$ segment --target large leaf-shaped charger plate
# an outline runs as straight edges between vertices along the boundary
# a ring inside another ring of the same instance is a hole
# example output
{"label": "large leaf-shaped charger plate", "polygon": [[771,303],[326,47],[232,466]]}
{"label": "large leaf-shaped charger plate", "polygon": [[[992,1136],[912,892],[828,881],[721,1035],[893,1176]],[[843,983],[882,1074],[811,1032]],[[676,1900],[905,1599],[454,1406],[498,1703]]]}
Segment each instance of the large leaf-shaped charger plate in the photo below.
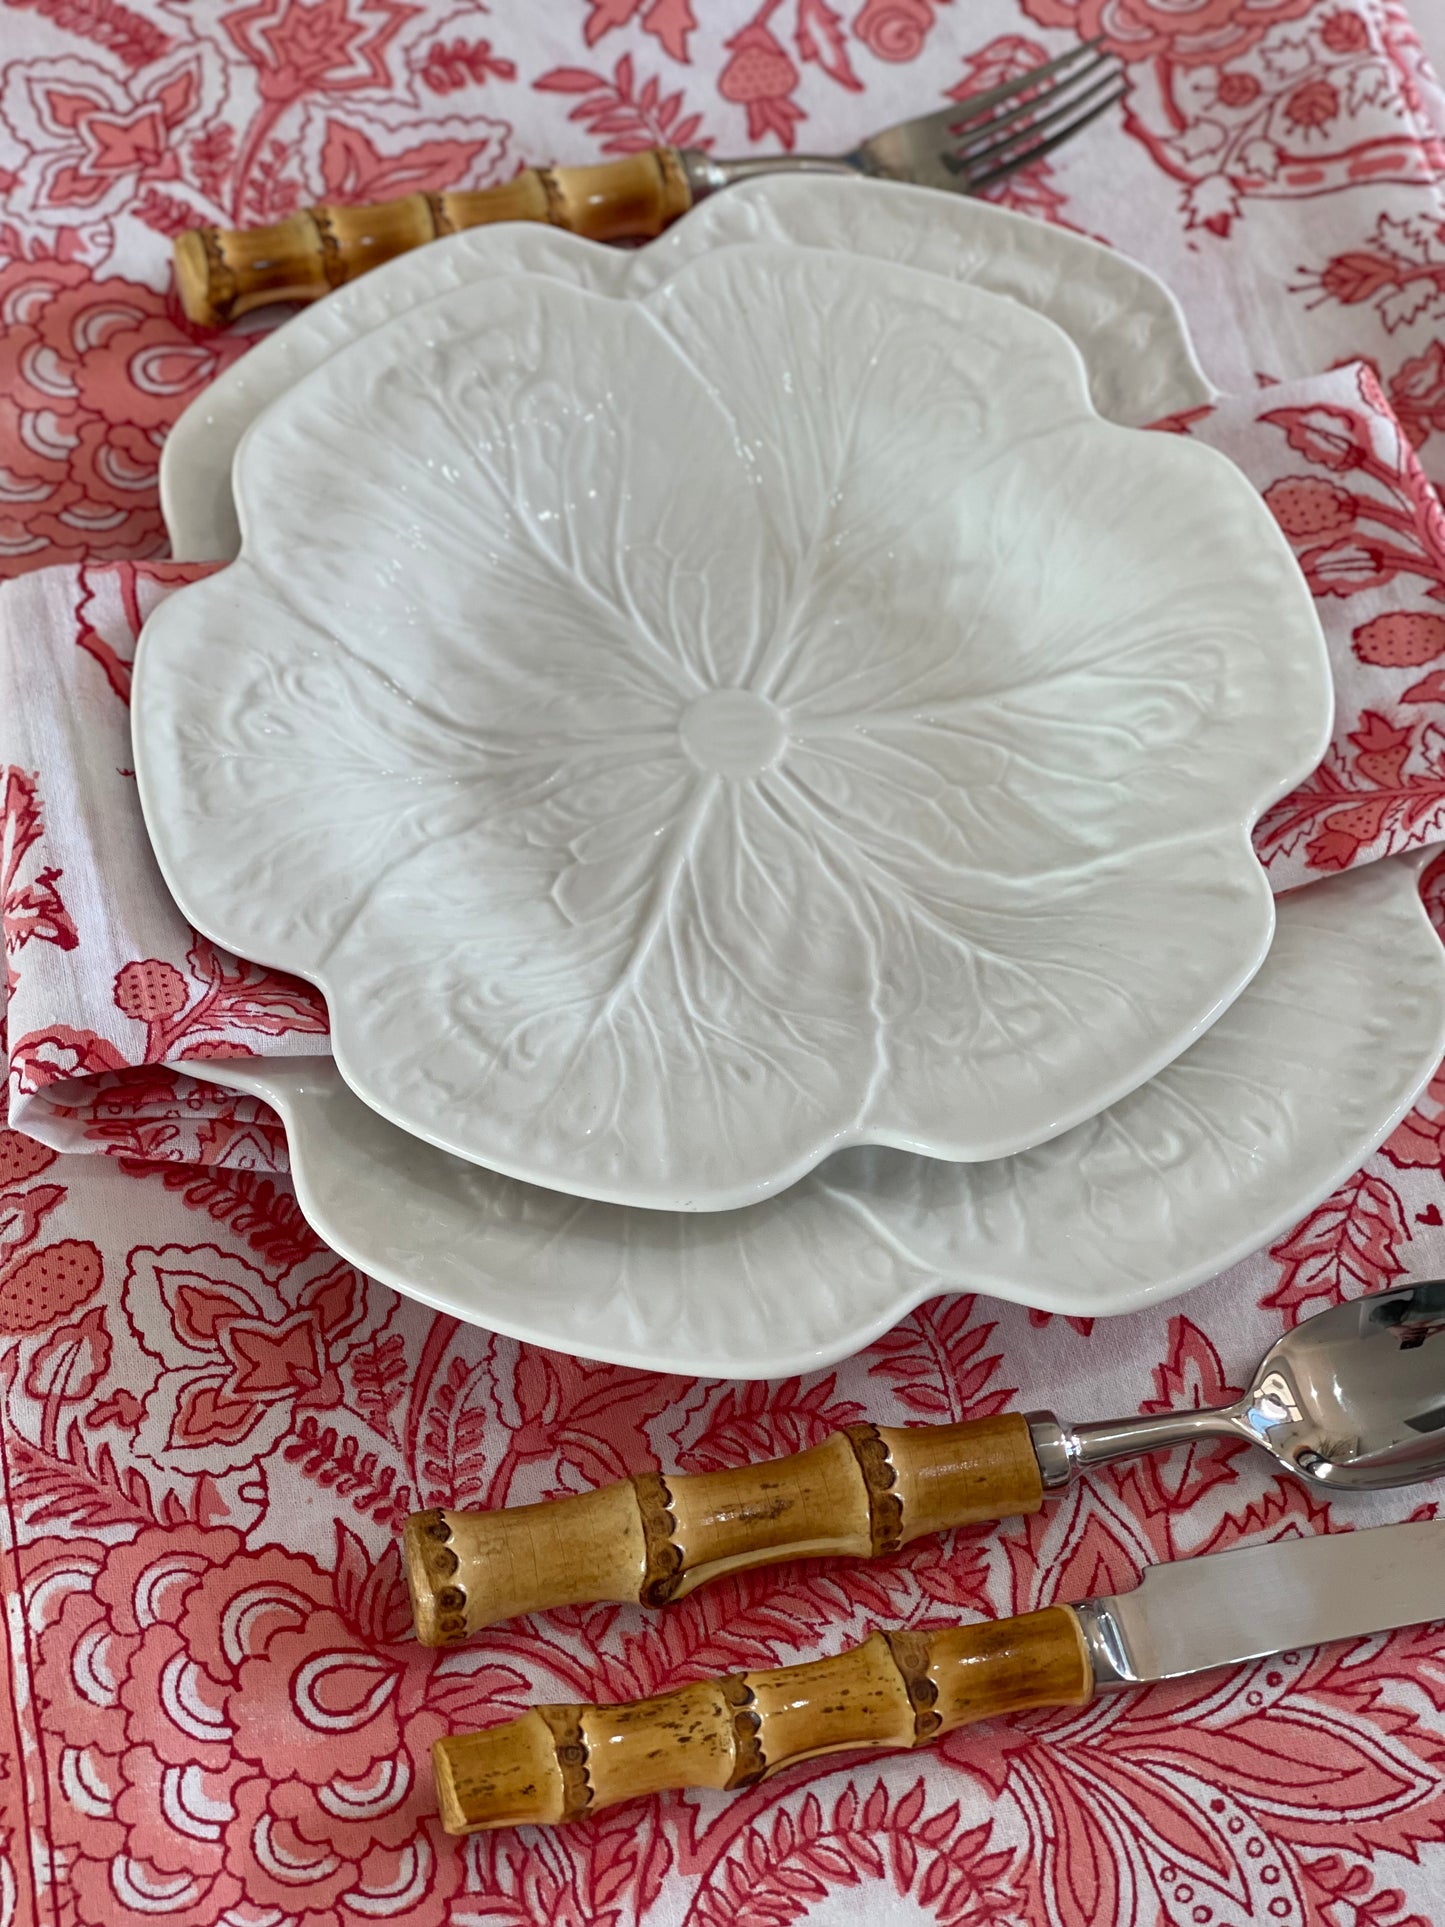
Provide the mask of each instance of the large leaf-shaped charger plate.
{"label": "large leaf-shaped charger plate", "polygon": [[688,262],[635,298],[605,298],[537,276],[462,288],[342,351],[278,400],[244,438],[234,474],[244,542],[237,564],[168,600],[148,625],[137,667],[136,757],[147,821],[171,889],[197,926],[235,951],[312,978],[327,994],[339,1071],[373,1109],[438,1146],[522,1180],[604,1200],[678,1210],[733,1207],[777,1192],[840,1146],[875,1142],[955,1161],[1004,1157],[1098,1112],[1180,1053],[1259,968],[1273,927],[1272,899],[1248,845],[1255,815],[1313,766],[1330,723],[1323,640],[1296,565],[1252,488],[1211,450],[1100,421],[1069,339],[1011,303],[913,271],[759,244]]}
{"label": "large leaf-shaped charger plate", "polygon": [[570,1353],[685,1374],[764,1378],[821,1367],[851,1353],[923,1300],[945,1291],[983,1292],[1045,1311],[1087,1317],[1137,1310],[1178,1293],[1270,1241],[1330,1192],[1386,1137],[1445,1052],[1445,954],[1417,896],[1417,858],[1392,858],[1282,898],[1276,939],[1261,971],[1223,1018],[1177,1061],[1113,1108],[1038,1149],[998,1162],[960,1166],[878,1149],[841,1152],[784,1194],[743,1210],[712,1215],[628,1210],[521,1185],[439,1151],[386,1123],[346,1089],[331,1059],[188,1062],[177,1069],[268,1099],[286,1123],[298,1200],[309,1221],[332,1246],[372,1275],[453,1316]]}

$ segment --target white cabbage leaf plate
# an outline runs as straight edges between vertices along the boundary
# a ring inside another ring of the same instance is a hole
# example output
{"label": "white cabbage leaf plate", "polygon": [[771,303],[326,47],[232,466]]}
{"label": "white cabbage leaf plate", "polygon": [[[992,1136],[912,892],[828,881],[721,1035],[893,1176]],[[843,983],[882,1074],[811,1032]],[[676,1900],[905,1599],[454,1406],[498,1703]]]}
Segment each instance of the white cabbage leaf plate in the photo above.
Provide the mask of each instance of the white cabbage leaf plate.
{"label": "white cabbage leaf plate", "polygon": [[244,437],[234,470],[244,548],[231,568],[170,598],[148,623],[137,665],[136,757],[147,823],[167,880],[196,927],[236,952],[313,979],[327,996],[339,1071],[378,1113],[444,1149],[521,1180],[600,1200],[672,1210],[732,1209],[784,1189],[836,1148],[871,1142],[954,1161],[998,1158],[1041,1142],[1110,1104],[1179,1054],[1240,993],[1268,950],[1274,907],[1248,840],[1256,815],[1314,766],[1330,728],[1331,683],[1315,610],[1288,547],[1250,485],[1212,450],[1102,422],[1069,339],[1018,305],[921,273],[822,252],[746,244],[688,262],[635,297],[607,298],[539,276],[472,285],[390,321],[288,390]]}

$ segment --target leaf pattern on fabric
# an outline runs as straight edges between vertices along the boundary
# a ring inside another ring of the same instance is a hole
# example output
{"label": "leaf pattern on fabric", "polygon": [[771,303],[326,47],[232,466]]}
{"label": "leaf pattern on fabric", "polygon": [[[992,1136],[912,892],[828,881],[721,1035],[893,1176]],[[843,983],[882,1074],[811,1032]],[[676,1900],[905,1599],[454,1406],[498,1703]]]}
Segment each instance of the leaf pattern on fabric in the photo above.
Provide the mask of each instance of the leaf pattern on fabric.
{"label": "leaf pattern on fabric", "polygon": [[1291,1326],[1325,1305],[1394,1283],[1406,1271],[1397,1251],[1411,1236],[1397,1192],[1382,1179],[1361,1172],[1315,1210],[1283,1240],[1271,1248],[1270,1255],[1284,1266],[1278,1287],[1266,1302],[1279,1307]]}

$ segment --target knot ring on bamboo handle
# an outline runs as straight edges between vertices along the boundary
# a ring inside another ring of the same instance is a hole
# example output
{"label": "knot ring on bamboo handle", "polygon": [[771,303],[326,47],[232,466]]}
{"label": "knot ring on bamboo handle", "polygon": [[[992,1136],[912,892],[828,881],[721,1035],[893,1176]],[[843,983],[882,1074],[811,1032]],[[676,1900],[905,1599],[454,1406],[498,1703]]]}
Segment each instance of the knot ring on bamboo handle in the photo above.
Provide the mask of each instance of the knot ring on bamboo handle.
{"label": "knot ring on bamboo handle", "polygon": [[1094,1691],[1094,1677],[1078,1618],[1069,1607],[1054,1607],[1015,1618],[938,1631],[881,1633],[834,1658],[695,1683],[651,1699],[609,1706],[543,1706],[485,1732],[441,1739],[432,1750],[442,1824],[452,1834],[514,1825],[567,1823],[626,1800],[671,1788],[742,1788],[817,1754],[855,1748],[912,1749],[973,1721],[1040,1707],[1083,1705]]}
{"label": "knot ring on bamboo handle", "polygon": [[556,1606],[613,1600],[663,1606],[722,1574],[797,1557],[887,1555],[915,1538],[955,1526],[1035,1512],[1043,1501],[1043,1483],[1027,1418],[1008,1414],[959,1424],[895,1428],[853,1424],[802,1453],[756,1465],[696,1475],[646,1473],[577,1497],[496,1511],[433,1510],[410,1517],[404,1531],[404,1556],[417,1636],[428,1645],[449,1644],[498,1621]]}

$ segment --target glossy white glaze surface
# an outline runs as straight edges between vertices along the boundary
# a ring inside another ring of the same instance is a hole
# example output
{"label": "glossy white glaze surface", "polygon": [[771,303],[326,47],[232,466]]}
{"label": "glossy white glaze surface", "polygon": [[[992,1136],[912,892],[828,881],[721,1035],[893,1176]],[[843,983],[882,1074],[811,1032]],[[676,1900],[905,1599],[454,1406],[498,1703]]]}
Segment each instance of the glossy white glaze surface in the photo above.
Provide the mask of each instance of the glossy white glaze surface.
{"label": "glossy white glaze surface", "polygon": [[137,664],[136,762],[151,836],[173,891],[195,925],[236,952],[313,979],[326,993],[341,1074],[377,1111],[441,1147],[531,1183],[656,1209],[732,1209],[783,1188],[842,1145],[879,1142],[948,1159],[996,1158],[1038,1143],[1112,1102],[1174,1057],[1248,982],[1269,944],[1273,901],[1248,844],[1254,816],[1314,765],[1330,727],[1331,684],[1315,610],[1287,546],[1249,483],[1212,450],[1103,423],[1090,408],[1077,352],[1056,327],[1009,302],[915,271],[770,244],[695,259],[626,301],[527,276],[463,288],[354,344],[286,393],[245,437],[235,471],[246,544],[236,565],[171,597],[148,624]]}
{"label": "glossy white glaze surface", "polygon": [[1090,1114],[1169,1060],[1247,980],[1268,942],[1270,902],[1245,840],[1253,815],[1313,763],[1328,724],[1328,680],[1315,616],[1289,553],[1249,486],[1218,456],[1170,438],[1127,435],[1092,416],[1070,345],[1048,324],[972,289],[823,253],[739,246],[695,261],[626,302],[527,277],[461,289],[356,344],[294,388],[248,436],[236,469],[248,544],[241,564],[170,599],[142,647],[137,746],[149,822],[172,886],[197,925],[235,950],[310,976],[328,992],[342,1074],[378,1110],[443,1147],[533,1182],[654,1208],[728,1208],[780,1189],[841,1143],[880,1141],[955,1159],[1005,1155]]}

